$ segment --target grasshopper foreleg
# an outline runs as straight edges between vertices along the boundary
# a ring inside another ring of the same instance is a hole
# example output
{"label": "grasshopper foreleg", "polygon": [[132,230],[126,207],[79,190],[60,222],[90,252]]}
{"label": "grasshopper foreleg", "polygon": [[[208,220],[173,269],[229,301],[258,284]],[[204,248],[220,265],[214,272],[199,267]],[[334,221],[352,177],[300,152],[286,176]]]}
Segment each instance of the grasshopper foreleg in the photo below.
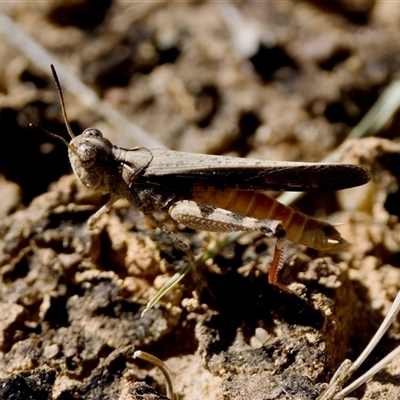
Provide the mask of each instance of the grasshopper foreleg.
{"label": "grasshopper foreleg", "polygon": [[88,226],[90,230],[94,229],[96,224],[102,215],[110,211],[112,205],[120,198],[116,196],[111,196],[107,203],[101,207],[98,211],[89,218],[88,222]]}
{"label": "grasshopper foreleg", "polygon": [[287,291],[291,291],[286,287],[278,282],[278,273],[282,265],[283,246],[286,236],[285,231],[279,221],[266,219],[262,220],[245,216],[212,206],[198,203],[194,201],[183,200],[175,203],[169,208],[169,213],[174,220],[190,228],[204,230],[214,232],[256,231],[264,234],[268,237],[276,237],[277,241],[274,254],[274,258],[269,273],[269,282]]}

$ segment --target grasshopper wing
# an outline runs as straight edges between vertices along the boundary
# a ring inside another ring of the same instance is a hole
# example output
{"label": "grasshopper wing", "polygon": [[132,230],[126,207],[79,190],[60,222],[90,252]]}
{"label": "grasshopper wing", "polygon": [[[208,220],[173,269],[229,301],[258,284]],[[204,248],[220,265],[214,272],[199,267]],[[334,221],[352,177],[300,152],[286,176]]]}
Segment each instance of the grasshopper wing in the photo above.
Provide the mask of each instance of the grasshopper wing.
{"label": "grasshopper wing", "polygon": [[365,168],[350,164],[289,162],[269,161],[181,152],[171,151],[160,149],[152,149],[153,158],[145,170],[143,176],[149,178],[155,178],[159,181],[182,183],[190,180],[201,184],[205,187],[213,186],[223,190],[229,188],[238,188],[242,190],[273,190],[280,191],[284,190],[295,191],[320,190],[338,190],[362,185],[369,181],[371,175]]}

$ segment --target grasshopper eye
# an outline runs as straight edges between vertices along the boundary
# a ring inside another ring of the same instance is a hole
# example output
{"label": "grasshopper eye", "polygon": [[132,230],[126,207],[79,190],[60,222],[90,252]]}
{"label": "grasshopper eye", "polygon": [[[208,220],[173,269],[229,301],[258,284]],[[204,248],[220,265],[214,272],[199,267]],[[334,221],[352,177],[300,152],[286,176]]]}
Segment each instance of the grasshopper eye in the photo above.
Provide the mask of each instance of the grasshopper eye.
{"label": "grasshopper eye", "polygon": [[85,163],[85,166],[88,167],[93,164],[96,160],[107,159],[111,153],[112,149],[112,144],[105,138],[100,130],[93,128],[88,128],[80,135],[71,140],[70,146],[75,147],[75,152],[81,163]]}
{"label": "grasshopper eye", "polygon": [[82,134],[83,135],[96,138],[103,138],[103,135],[101,131],[97,129],[93,128],[88,128],[84,130]]}

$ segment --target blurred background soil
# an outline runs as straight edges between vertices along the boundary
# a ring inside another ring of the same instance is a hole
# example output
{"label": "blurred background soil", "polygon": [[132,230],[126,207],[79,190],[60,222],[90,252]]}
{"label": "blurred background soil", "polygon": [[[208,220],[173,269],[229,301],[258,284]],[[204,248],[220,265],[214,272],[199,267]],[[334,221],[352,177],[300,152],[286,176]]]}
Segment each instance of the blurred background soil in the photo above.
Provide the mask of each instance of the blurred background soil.
{"label": "blurred background soil", "polygon": [[[337,224],[344,237],[354,244],[347,253],[331,256],[291,243],[286,244],[285,267],[281,279],[300,293],[296,297],[268,285],[266,276],[275,242],[256,235],[246,235],[201,269],[209,290],[196,294],[196,280],[188,276],[141,319],[145,304],[186,260],[167,236],[152,228],[140,213],[121,200],[103,219],[97,232],[88,232],[86,221],[108,199],[83,188],[72,175],[65,144],[27,126],[31,122],[68,139],[49,65],[53,62],[60,76],[68,115],[75,135],[95,125],[115,144],[129,148],[134,146],[163,147],[183,151],[287,161],[319,161],[340,145],[390,83],[398,79],[400,71],[400,3],[373,1],[194,2],[190,3],[99,1],[1,3],[0,85],[0,399],[162,399],[166,389],[161,373],[148,363],[131,359],[135,350],[144,350],[167,362],[179,399],[317,399],[344,358],[356,359],[378,327],[400,288],[400,208],[399,181],[400,171],[399,114],[395,115],[375,137],[351,142],[340,155],[340,161],[363,165],[372,172],[371,184],[339,193],[309,193],[294,208]],[[353,395],[359,399],[400,398],[400,361],[396,361]],[[363,368],[369,368],[400,343],[400,327],[398,318]],[[180,234],[196,254],[222,236],[180,228]],[[4,15],[8,15],[26,35],[49,53],[49,59],[16,32]],[[64,67],[95,92],[94,97],[64,78]]]}

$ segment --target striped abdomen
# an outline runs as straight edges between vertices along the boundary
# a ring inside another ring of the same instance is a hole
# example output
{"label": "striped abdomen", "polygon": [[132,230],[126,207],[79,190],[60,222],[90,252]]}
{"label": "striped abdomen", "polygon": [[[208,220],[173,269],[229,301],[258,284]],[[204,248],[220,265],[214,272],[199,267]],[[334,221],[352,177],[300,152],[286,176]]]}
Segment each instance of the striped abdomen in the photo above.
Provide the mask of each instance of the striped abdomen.
{"label": "striped abdomen", "polygon": [[191,198],[195,201],[200,203],[207,204],[243,215],[259,219],[273,219],[281,222],[283,227],[286,231],[287,239],[293,242],[299,243],[315,249],[333,253],[343,251],[348,247],[348,243],[333,226],[328,223],[296,211],[289,207],[280,203],[271,197],[263,193],[247,191],[233,190],[210,190],[206,191],[197,191],[193,192]]}

